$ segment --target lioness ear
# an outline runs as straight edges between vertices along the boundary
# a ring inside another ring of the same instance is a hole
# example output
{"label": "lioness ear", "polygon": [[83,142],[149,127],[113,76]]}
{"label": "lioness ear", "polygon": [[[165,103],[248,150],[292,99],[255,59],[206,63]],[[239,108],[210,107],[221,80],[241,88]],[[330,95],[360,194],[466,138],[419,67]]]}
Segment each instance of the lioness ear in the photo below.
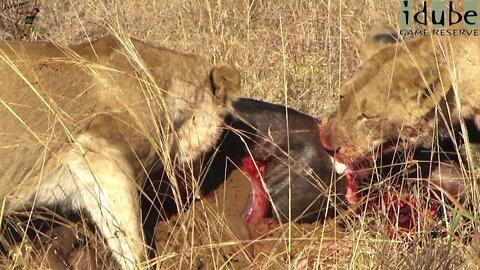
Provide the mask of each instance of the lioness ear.
{"label": "lioness ear", "polygon": [[389,45],[399,42],[399,36],[396,30],[389,26],[374,26],[367,35],[362,49],[363,59],[368,59],[375,54],[381,50]]}
{"label": "lioness ear", "polygon": [[230,106],[231,103],[239,98],[241,93],[241,79],[239,71],[233,66],[228,64],[219,64],[212,69],[211,76],[212,83],[214,90],[214,94],[217,99],[223,104]]}

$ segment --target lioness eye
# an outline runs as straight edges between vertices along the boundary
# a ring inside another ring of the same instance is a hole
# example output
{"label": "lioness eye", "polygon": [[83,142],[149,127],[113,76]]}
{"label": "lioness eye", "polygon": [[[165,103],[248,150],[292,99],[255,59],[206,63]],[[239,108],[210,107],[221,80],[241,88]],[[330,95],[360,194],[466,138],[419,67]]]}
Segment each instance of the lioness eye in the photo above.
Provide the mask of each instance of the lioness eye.
{"label": "lioness eye", "polygon": [[361,112],[361,114],[357,116],[356,120],[359,121],[365,119],[372,119],[376,117],[376,115],[375,114],[364,111],[365,112]]}
{"label": "lioness eye", "polygon": [[423,101],[424,100],[432,96],[432,94],[436,86],[436,81],[432,83],[427,87],[422,90],[419,94],[419,95],[418,99]]}
{"label": "lioness eye", "polygon": [[356,121],[360,121],[367,118],[365,116],[362,112],[361,114],[357,116]]}

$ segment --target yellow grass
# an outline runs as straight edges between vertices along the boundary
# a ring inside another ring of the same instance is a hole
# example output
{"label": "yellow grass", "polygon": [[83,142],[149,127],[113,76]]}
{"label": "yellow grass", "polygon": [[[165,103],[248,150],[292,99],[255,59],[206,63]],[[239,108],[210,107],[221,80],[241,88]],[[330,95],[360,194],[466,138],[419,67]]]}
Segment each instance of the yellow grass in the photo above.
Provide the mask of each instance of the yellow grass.
{"label": "yellow grass", "polygon": [[[223,61],[233,63],[242,71],[244,96],[287,105],[322,119],[335,108],[341,83],[355,73],[360,62],[361,44],[369,28],[378,24],[397,25],[398,0],[360,1],[356,0],[336,1],[325,0],[319,1],[212,0],[92,1],[81,1],[43,1],[34,26],[31,40],[50,40],[64,45],[77,43],[111,33],[121,36],[127,34],[152,44],[203,56],[215,63]],[[257,250],[254,259],[248,253],[249,241],[240,238],[228,223],[229,219],[202,201],[195,202],[192,209],[161,225],[169,229],[168,235],[162,243],[166,246],[155,258],[145,263],[160,269],[292,269],[308,259],[318,269],[325,267],[363,269],[428,269],[461,267],[475,269],[480,263],[478,224],[479,187],[472,182],[471,207],[464,211],[454,210],[453,218],[445,221],[447,229],[446,237],[432,239],[429,234],[411,235],[411,241],[392,240],[386,237],[380,221],[378,233],[370,230],[371,223],[382,217],[363,216],[352,221],[352,213],[345,213],[344,228],[339,228],[334,221],[306,227],[292,222],[278,228],[274,237],[265,236],[252,242],[275,242],[277,247]],[[0,39],[21,39],[19,31],[15,26],[21,18],[10,10],[4,10],[0,16]],[[28,258],[20,256],[12,249],[13,255],[2,260],[4,267],[33,267]],[[199,195],[198,182],[202,179],[196,179],[188,191],[194,196]],[[182,207],[179,192],[174,192],[178,207]],[[473,160],[476,154],[467,147],[467,156]],[[168,172],[171,179],[176,180],[173,170]],[[472,242],[464,240],[475,232]],[[467,179],[477,179],[470,175]],[[236,260],[242,263],[231,264]]]}

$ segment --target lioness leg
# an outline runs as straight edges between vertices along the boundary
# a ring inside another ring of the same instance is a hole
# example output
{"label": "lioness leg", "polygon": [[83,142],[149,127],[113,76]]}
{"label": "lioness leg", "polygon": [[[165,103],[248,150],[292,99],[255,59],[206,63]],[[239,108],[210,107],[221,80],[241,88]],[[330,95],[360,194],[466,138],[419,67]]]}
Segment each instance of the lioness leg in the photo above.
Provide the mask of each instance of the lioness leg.
{"label": "lioness leg", "polygon": [[119,149],[115,148],[110,144],[102,143],[102,139],[90,135],[84,134],[77,139],[82,147],[74,148],[67,152],[64,161],[68,169],[72,173],[77,192],[73,196],[73,202],[75,206],[89,213],[93,221],[104,237],[115,258],[124,269],[133,269],[143,259],[143,246],[138,205],[138,196],[132,170]]}

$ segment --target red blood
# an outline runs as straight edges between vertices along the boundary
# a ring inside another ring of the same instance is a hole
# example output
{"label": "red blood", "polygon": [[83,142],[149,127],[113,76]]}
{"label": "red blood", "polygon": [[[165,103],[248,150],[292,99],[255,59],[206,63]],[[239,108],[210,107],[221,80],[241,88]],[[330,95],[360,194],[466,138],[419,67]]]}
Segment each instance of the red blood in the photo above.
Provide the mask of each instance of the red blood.
{"label": "red blood", "polygon": [[428,207],[430,218],[438,214],[438,204],[432,201],[426,202],[418,199],[415,195],[411,195],[406,191],[401,188],[399,192],[390,191],[382,197],[382,202],[371,202],[367,204],[366,211],[373,210],[379,211],[381,205],[385,205],[388,210],[387,215],[389,222],[389,226],[387,229],[387,233],[390,238],[394,238],[401,237],[400,231],[414,232],[417,229],[418,221],[421,209],[425,209],[424,206]]}
{"label": "red blood", "polygon": [[325,149],[332,151],[334,150],[333,147],[330,142],[329,138],[325,135],[324,128],[324,123],[320,124],[319,126],[320,142]]}
{"label": "red blood", "polygon": [[[381,209],[387,209],[386,217],[388,218],[389,224],[387,230],[388,235],[392,238],[401,236],[400,231],[406,231],[411,232],[420,229],[418,221],[422,216],[422,209],[427,210],[430,218],[435,217],[438,213],[439,204],[433,201],[426,201],[403,189],[396,191],[390,191],[379,200],[367,202],[364,208],[358,205],[362,197],[362,193],[360,190],[363,180],[367,177],[368,173],[357,170],[354,165],[344,171],[346,186],[346,201],[351,207],[355,207],[354,212],[359,214],[363,211],[369,212],[374,211],[381,211]],[[365,159],[365,163],[371,163],[372,159]]]}
{"label": "red blood", "polygon": [[265,173],[265,165],[257,161],[254,161],[250,156],[246,156],[241,159],[242,163],[241,170],[248,174],[249,176],[252,187],[252,191],[249,205],[245,211],[245,215],[244,217],[248,223],[253,224],[263,219],[267,216],[269,209],[270,203],[268,195],[263,185],[262,180]]}
{"label": "red blood", "polygon": [[349,170],[348,170],[344,172],[346,179],[346,198],[347,202],[351,205],[355,205],[359,200],[359,198],[357,194],[359,190],[359,187],[361,182],[354,173]]}

